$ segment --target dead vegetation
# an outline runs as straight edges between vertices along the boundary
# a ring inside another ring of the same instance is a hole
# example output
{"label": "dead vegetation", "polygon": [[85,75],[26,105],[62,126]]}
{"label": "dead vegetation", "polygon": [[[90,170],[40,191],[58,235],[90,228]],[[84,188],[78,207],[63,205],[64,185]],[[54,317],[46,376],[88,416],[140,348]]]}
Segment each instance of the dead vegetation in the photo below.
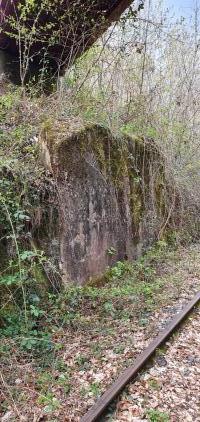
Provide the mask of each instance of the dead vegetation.
{"label": "dead vegetation", "polygon": [[[5,327],[2,333],[4,337],[1,342],[1,408],[2,416],[11,411],[12,420],[56,420],[77,421],[84,412],[118,375],[121,370],[132,363],[134,358],[180,308],[198,290],[200,273],[199,264],[199,245],[186,249],[182,248],[169,251],[162,246],[149,252],[145,258],[131,266],[121,268],[117,266],[113,270],[109,284],[102,288],[72,288],[59,297],[49,295],[47,306],[38,306],[41,312],[33,317],[34,330],[42,331],[44,336],[39,339],[32,334],[29,339],[23,336],[13,320],[13,338],[9,338],[9,333]],[[153,397],[158,393],[155,387],[155,394],[149,396],[150,403],[139,406],[131,416],[148,415],[149,408],[167,409],[161,394],[153,403]],[[117,407],[117,418],[123,419],[134,406],[129,400],[122,398]],[[172,421],[174,413],[169,405],[167,412]],[[193,385],[197,382],[196,375],[193,371]],[[194,411],[197,403],[194,398]],[[143,390],[141,390],[141,402],[143,395]],[[177,343],[181,337],[177,336]]]}

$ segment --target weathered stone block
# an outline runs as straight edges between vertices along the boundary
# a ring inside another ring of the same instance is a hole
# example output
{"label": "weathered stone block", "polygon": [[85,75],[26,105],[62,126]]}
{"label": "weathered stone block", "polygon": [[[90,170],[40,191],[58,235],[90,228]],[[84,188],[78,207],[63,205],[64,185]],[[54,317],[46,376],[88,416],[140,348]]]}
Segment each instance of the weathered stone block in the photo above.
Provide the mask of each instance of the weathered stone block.
{"label": "weathered stone block", "polygon": [[[77,128],[71,131],[65,126],[44,129],[40,135],[41,156],[45,164],[54,176],[57,194],[57,216],[54,220],[54,229],[53,240],[55,247],[55,253],[58,259],[64,282],[71,281],[81,284],[92,278],[100,277],[109,266],[120,260],[134,259],[157,238],[166,218],[167,212],[166,183],[162,158],[151,140],[113,137],[110,131],[99,126]],[[46,246],[54,256],[54,248],[51,242],[51,249],[47,241]],[[39,239],[43,245],[45,239]],[[42,221],[41,225],[49,223]]]}

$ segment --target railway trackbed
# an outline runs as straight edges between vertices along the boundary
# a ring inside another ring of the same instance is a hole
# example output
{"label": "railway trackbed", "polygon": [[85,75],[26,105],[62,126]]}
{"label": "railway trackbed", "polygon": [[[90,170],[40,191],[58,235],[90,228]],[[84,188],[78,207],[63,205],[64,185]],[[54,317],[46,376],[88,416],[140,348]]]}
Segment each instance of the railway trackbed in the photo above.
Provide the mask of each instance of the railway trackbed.
{"label": "railway trackbed", "polygon": [[200,290],[183,308],[159,334],[158,334],[144,351],[140,353],[131,366],[127,368],[99,399],[88,411],[82,418],[80,422],[93,422],[99,420],[99,419],[108,407],[113,400],[120,394],[130,381],[133,381],[138,374],[140,370],[144,368],[147,363],[154,354],[159,347],[165,343],[170,336],[174,333],[181,323],[185,320],[188,315],[193,309],[200,301]]}

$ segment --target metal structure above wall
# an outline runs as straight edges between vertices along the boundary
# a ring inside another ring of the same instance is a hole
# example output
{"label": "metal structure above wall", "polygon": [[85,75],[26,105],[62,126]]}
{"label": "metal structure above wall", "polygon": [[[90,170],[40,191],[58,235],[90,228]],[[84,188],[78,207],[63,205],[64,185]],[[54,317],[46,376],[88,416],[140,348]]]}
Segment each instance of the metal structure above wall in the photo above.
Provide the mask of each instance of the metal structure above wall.
{"label": "metal structure above wall", "polygon": [[[29,66],[44,66],[44,59],[47,66],[57,73],[62,74],[67,66],[72,64],[74,60],[90,47],[96,40],[101,35],[105,32],[112,23],[118,20],[123,13],[133,2],[133,0],[58,0],[40,1],[34,0],[25,2],[20,0],[1,0],[0,5],[0,22],[1,26],[0,39],[0,49],[17,60],[19,57],[25,59],[29,54]],[[143,8],[143,0],[139,4],[138,9]]]}

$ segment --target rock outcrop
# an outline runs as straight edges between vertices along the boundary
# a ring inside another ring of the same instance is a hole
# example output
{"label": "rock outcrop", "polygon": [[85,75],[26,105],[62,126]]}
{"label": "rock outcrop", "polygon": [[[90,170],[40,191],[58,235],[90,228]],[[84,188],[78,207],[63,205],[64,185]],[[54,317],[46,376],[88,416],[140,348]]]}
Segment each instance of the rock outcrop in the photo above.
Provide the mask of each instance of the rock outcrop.
{"label": "rock outcrop", "polygon": [[126,137],[118,138],[113,137],[110,131],[100,126],[83,127],[71,130],[64,125],[43,128],[40,137],[41,158],[48,170],[52,173],[56,190],[56,199],[53,206],[40,217],[38,226],[35,230],[35,236],[40,245],[47,253],[55,258],[60,268],[64,282],[72,281],[81,284],[88,280],[100,277],[105,271],[107,267],[113,265],[116,261],[133,259],[140,255],[158,237],[168,218],[168,204],[170,193],[170,189],[165,178],[163,160],[157,150],[153,141]]}

